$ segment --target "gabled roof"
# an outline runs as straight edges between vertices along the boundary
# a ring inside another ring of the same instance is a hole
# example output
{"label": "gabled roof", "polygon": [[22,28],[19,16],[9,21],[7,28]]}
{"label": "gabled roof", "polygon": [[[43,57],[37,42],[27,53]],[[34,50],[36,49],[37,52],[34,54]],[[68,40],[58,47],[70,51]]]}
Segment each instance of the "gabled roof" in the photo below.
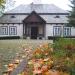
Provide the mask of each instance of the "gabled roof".
{"label": "gabled roof", "polygon": [[38,13],[68,13],[68,11],[62,9],[53,4],[35,4],[31,3],[31,4],[24,5],[20,5],[17,7],[5,13],[11,13],[9,14],[14,13],[29,13],[33,11],[36,11]]}
{"label": "gabled roof", "polygon": [[47,22],[34,11],[32,11],[31,14],[26,17],[23,21],[25,23],[45,23]]}

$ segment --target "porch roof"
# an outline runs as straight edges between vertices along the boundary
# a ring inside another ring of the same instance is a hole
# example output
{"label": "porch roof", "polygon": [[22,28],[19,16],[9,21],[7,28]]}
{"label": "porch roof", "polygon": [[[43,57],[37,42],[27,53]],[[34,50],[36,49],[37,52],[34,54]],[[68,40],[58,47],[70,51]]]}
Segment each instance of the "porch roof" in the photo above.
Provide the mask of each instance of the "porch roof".
{"label": "porch roof", "polygon": [[39,15],[34,11],[32,11],[31,14],[30,14],[22,21],[25,23],[46,23],[46,21]]}

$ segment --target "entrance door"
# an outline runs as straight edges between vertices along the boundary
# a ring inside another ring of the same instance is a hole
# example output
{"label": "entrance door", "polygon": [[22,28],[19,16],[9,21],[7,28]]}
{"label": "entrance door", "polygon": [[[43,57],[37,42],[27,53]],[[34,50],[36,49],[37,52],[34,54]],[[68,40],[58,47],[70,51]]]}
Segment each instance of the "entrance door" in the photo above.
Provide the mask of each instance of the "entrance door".
{"label": "entrance door", "polygon": [[38,31],[38,27],[31,27],[31,39],[37,39]]}

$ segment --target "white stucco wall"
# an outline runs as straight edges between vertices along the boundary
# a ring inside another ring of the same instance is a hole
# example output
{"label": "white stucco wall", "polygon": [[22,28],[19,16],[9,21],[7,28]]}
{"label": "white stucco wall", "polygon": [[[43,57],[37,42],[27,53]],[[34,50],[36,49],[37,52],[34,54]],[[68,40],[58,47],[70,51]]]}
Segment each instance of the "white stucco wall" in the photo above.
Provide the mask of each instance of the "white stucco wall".
{"label": "white stucco wall", "polygon": [[[3,24],[5,25],[1,24],[0,25],[1,26],[7,26],[8,28],[8,35],[0,35],[0,37],[11,36],[18,36],[22,37],[23,35],[23,24],[13,24],[15,25],[11,24]],[[53,25],[49,24],[46,24],[46,35],[45,36],[47,40],[48,38],[48,36],[53,36],[53,27],[56,26],[61,26],[62,35],[63,37],[63,25],[59,25],[51,24]],[[17,35],[9,35],[9,27],[11,26],[16,26],[17,30]],[[71,36],[75,36],[75,28],[73,26],[71,29]],[[40,32],[41,32],[41,31],[40,30]]]}
{"label": "white stucco wall", "polygon": [[[8,35],[0,35],[0,37],[11,36],[18,36],[22,37],[23,35],[23,24],[13,24],[15,25],[11,24],[3,24],[5,25],[1,24],[0,25],[0,26],[4,27],[3,26],[5,27],[6,25],[8,28]],[[9,32],[9,27],[11,26],[16,26],[17,32],[17,34],[15,35],[10,35]]]}
{"label": "white stucco wall", "polygon": [[[46,39],[48,39],[48,36],[53,36],[53,27],[56,26],[61,26],[61,34],[62,38],[64,35],[63,31],[65,30],[63,28],[65,27],[63,25],[59,25],[51,24],[53,25],[47,24],[46,27]],[[71,36],[75,36],[75,27],[71,27]]]}
{"label": "white stucco wall", "polygon": [[19,24],[16,24],[17,28],[17,36],[23,36],[23,24],[17,25]]}
{"label": "white stucco wall", "polygon": [[72,27],[71,30],[71,36],[75,36],[75,27]]}
{"label": "white stucco wall", "polygon": [[46,25],[46,38],[47,40],[48,36],[53,36],[53,25],[47,24]]}

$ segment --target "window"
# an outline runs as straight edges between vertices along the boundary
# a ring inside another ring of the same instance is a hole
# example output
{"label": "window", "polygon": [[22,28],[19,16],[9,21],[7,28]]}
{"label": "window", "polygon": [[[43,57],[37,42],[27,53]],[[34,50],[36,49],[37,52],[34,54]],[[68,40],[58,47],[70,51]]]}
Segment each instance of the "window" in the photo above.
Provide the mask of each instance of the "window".
{"label": "window", "polygon": [[16,26],[10,26],[9,29],[9,35],[17,35],[17,30]]}
{"label": "window", "polygon": [[14,14],[13,16],[12,14],[11,18],[15,18]]}
{"label": "window", "polygon": [[53,31],[54,36],[61,36],[61,27],[59,26],[54,26]]}
{"label": "window", "polygon": [[8,35],[8,27],[6,26],[1,26],[0,29],[0,35]]}
{"label": "window", "polygon": [[60,16],[58,15],[56,15],[55,18],[60,18]]}
{"label": "window", "polygon": [[64,27],[64,36],[70,36],[71,34],[71,27]]}

